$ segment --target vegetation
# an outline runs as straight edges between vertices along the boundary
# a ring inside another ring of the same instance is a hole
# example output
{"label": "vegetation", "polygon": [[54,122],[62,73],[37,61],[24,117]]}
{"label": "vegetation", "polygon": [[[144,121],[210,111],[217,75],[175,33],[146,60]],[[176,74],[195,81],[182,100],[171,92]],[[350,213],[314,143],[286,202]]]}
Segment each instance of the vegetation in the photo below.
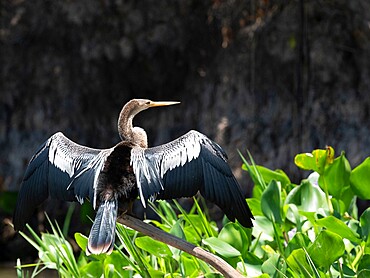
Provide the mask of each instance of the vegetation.
{"label": "vegetation", "polygon": [[[242,156],[244,170],[248,171],[254,183],[252,198],[247,200],[255,218],[253,229],[244,228],[238,223],[233,223],[225,219],[223,228],[219,230],[215,222],[209,221],[207,214],[200,209],[199,200],[194,199],[194,205],[188,213],[176,201],[170,202],[160,201],[152,205],[162,221],[147,221],[163,230],[204,248],[221,257],[241,273],[250,277],[370,277],[370,209],[365,210],[359,217],[356,202],[356,198],[370,199],[370,157],[352,170],[350,164],[343,153],[336,158],[332,147],[326,149],[300,154],[295,157],[295,163],[300,169],[313,171],[299,185],[293,184],[285,173],[280,170],[273,171],[255,164],[249,155],[251,164]],[[43,233],[40,237],[30,229],[32,238],[22,234],[39,252],[39,263],[32,265],[22,265],[18,261],[17,268],[18,277],[34,276],[46,268],[56,269],[62,277],[138,277],[197,277],[201,275],[208,277],[220,276],[217,272],[206,263],[179,250],[140,234],[117,223],[117,244],[111,255],[86,256],[83,250],[76,259],[71,245],[57,225],[52,225],[52,233]],[[88,238],[78,232],[74,237],[80,249],[85,250]],[[32,273],[25,272],[30,266],[35,267]]]}

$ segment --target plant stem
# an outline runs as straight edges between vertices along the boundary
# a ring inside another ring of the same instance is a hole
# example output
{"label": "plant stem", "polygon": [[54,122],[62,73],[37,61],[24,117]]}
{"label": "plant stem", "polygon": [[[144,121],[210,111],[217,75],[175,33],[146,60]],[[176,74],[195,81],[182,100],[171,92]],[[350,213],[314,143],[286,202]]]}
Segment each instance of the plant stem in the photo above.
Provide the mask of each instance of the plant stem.
{"label": "plant stem", "polygon": [[160,241],[171,246],[181,250],[202,260],[211,265],[226,277],[244,277],[244,276],[222,259],[211,253],[205,250],[186,241],[157,228],[131,216],[127,215],[123,215],[116,220],[122,224],[127,226],[143,234],[151,237],[156,240]]}

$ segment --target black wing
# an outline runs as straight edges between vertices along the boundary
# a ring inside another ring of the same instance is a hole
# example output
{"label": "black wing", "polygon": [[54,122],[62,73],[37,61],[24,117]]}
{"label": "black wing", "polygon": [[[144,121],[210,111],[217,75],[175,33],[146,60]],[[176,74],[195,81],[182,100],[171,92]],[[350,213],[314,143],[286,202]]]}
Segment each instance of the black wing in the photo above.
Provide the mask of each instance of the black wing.
{"label": "black wing", "polygon": [[82,146],[77,144],[65,137],[62,133],[58,132],[52,136],[39,148],[30,161],[25,173],[19,193],[13,220],[15,229],[20,231],[29,220],[37,206],[50,196],[56,199],[68,201],[79,201],[81,204],[86,196],[95,202],[94,190],[100,170],[106,158],[113,149],[102,150],[94,149]]}
{"label": "black wing", "polygon": [[136,147],[131,150],[131,161],[136,177],[142,203],[145,207],[147,198],[173,199],[173,198],[194,196],[199,191],[206,199],[215,203],[221,208],[230,220],[235,221],[236,218],[243,226],[249,227],[252,226],[251,219],[253,217],[243,195],[239,185],[236,180],[227,162],[227,157],[225,153],[219,145],[209,139],[204,135],[196,131],[191,131],[181,137],[173,141],[163,145],[146,149]]}

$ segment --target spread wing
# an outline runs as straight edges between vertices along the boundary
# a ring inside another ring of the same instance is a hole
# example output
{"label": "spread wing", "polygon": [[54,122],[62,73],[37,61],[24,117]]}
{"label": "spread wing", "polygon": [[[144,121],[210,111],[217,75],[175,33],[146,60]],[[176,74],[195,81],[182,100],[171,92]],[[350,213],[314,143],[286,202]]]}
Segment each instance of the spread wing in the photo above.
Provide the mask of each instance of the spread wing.
{"label": "spread wing", "polygon": [[25,173],[19,193],[13,219],[14,225],[16,230],[21,230],[29,220],[37,206],[50,196],[56,199],[68,201],[79,201],[81,204],[86,196],[95,202],[94,189],[101,169],[107,157],[114,149],[108,149],[104,150],[94,149],[79,145],[70,140],[59,132],[52,136],[39,148],[30,161]]}
{"label": "spread wing", "polygon": [[209,139],[204,135],[196,131],[191,131],[173,141],[163,145],[146,149],[134,147],[131,152],[131,161],[136,177],[141,200],[145,207],[148,198],[170,199],[181,197],[188,197],[193,196],[199,191],[206,199],[215,203],[222,209],[229,219],[233,221],[236,219],[244,226],[248,227],[252,226],[251,219],[252,215],[239,186],[227,162],[227,157],[225,153],[219,145]]}

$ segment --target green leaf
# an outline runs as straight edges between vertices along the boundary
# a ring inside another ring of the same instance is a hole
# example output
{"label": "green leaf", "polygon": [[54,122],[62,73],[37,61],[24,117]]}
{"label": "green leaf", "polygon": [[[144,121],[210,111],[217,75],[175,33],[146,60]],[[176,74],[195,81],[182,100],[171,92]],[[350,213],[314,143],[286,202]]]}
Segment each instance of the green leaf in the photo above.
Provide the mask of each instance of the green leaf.
{"label": "green leaf", "polygon": [[346,238],[351,241],[356,243],[360,243],[361,241],[358,234],[352,231],[344,222],[333,216],[327,216],[327,217],[320,219],[316,220],[316,224],[320,226],[326,227],[326,229],[342,237],[342,238]]}
{"label": "green leaf", "polygon": [[322,230],[315,240],[312,245],[308,248],[308,252],[310,256],[314,262],[317,267],[325,267],[327,268],[337,259],[344,254],[345,248],[342,238],[338,235],[332,232],[326,230]]}
{"label": "green leaf", "polygon": [[288,256],[295,250],[303,248],[306,248],[311,242],[307,235],[303,233],[299,232],[297,232],[289,242],[288,245],[285,250],[285,255]]}
{"label": "green leaf", "polygon": [[102,261],[93,261],[80,268],[80,272],[82,277],[101,277],[103,274],[104,267]]}
{"label": "green leaf", "polygon": [[[300,211],[311,212],[316,212],[319,208],[328,209],[328,205],[325,194],[313,179],[313,183],[308,180],[303,180],[300,186],[293,188],[288,194],[285,201],[286,204],[295,204]],[[316,174],[318,173],[312,173],[309,178]]]}
{"label": "green leaf", "polygon": [[249,247],[250,243],[250,241],[245,232],[241,227],[241,226],[235,223],[230,222],[225,225],[220,232],[218,236],[219,239],[229,244],[235,248],[243,254],[245,254],[247,251]]}
{"label": "green leaf", "polygon": [[88,239],[87,237],[80,233],[75,233],[74,235],[76,242],[80,248],[84,251],[86,250],[88,243]]}
{"label": "green leaf", "polygon": [[334,198],[340,199],[346,187],[349,187],[349,181],[351,172],[351,168],[349,163],[345,156],[343,151],[342,154],[334,160],[332,164],[327,164],[325,168],[324,172],[321,176],[320,174],[319,183],[323,189],[324,184],[329,192]]}
{"label": "green leaf", "polygon": [[359,272],[363,270],[367,270],[370,271],[370,254],[364,254],[359,263],[357,270]]}
{"label": "green leaf", "polygon": [[251,211],[254,217],[255,216],[262,216],[263,214],[261,208],[261,203],[260,198],[247,198],[246,200]]}
{"label": "green leaf", "polygon": [[204,239],[201,241],[206,245],[210,247],[216,252],[220,255],[226,258],[229,258],[241,256],[241,254],[239,251],[229,244],[215,237],[212,237]]}
{"label": "green leaf", "polygon": [[366,242],[366,240],[370,233],[370,208],[367,208],[362,214],[360,217],[361,230],[362,236]]}
{"label": "green leaf", "polygon": [[366,269],[362,269],[364,270],[358,271],[357,276],[357,278],[366,278],[370,277],[370,270]]}
{"label": "green leaf", "polygon": [[139,237],[135,239],[135,244],[140,248],[148,252],[149,253],[161,258],[163,257],[172,256],[172,252],[171,251],[167,245],[161,242],[155,240],[148,236],[142,236],[144,237]]}
{"label": "green leaf", "polygon": [[354,169],[352,171],[350,178],[350,184],[353,191],[358,197],[365,200],[369,200],[370,198],[370,157],[368,157],[359,165]]}
{"label": "green leaf", "polygon": [[301,248],[299,249],[293,250],[286,260],[289,267],[295,271],[295,272],[303,274],[304,277],[312,277],[313,272],[309,264],[306,259],[306,255],[305,251]]}
{"label": "green leaf", "polygon": [[286,264],[279,254],[275,253],[263,263],[261,269],[263,273],[269,274],[269,277],[275,277],[275,276],[279,277],[279,275],[284,274],[285,274],[286,270]]}
{"label": "green leaf", "polygon": [[281,206],[281,200],[280,185],[277,181],[273,180],[272,180],[267,187],[263,193],[261,199],[261,208],[264,215],[271,221],[277,223],[282,223]]}
{"label": "green leaf", "polygon": [[328,164],[332,163],[334,156],[334,150],[332,147],[328,146],[325,150],[321,149],[314,150],[312,153],[304,153],[296,155],[294,161],[296,165],[300,168],[304,170],[311,170],[319,173],[320,175],[324,173],[326,163],[327,164]]}
{"label": "green leaf", "polygon": [[263,216],[255,216],[255,220],[252,220],[253,224],[253,226],[252,233],[255,238],[260,238],[261,240],[274,241],[274,229],[271,221],[265,217]]}
{"label": "green leaf", "polygon": [[283,188],[284,188],[291,183],[291,182],[288,176],[281,170],[276,170],[274,171],[262,166],[256,165],[256,167],[259,172],[262,176],[264,181],[268,184],[273,180],[279,181],[281,184]]}
{"label": "green leaf", "polygon": [[[114,267],[115,272],[122,274],[124,274],[124,268],[130,266],[130,264],[131,262],[125,257],[121,255],[118,251],[114,250],[110,255],[105,257],[104,264],[107,265],[113,265]],[[110,271],[110,268],[106,269],[108,270],[109,269]]]}

